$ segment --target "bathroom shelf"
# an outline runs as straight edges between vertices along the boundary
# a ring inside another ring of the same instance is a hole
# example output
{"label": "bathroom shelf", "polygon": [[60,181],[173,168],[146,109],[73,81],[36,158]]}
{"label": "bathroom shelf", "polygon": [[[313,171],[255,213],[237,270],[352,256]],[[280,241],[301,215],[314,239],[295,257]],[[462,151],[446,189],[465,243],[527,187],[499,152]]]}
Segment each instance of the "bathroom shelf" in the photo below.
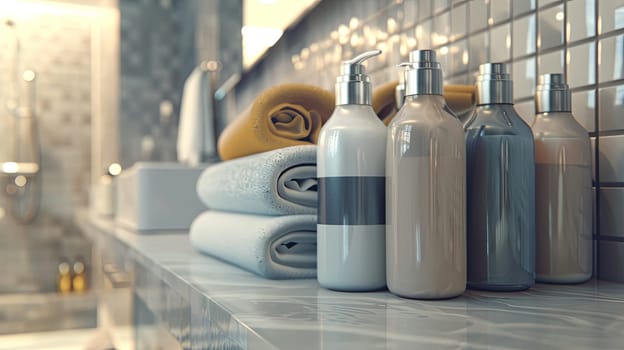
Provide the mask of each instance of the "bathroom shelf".
{"label": "bathroom shelf", "polygon": [[278,281],[266,280],[223,262],[195,252],[190,245],[187,234],[170,232],[148,235],[140,235],[116,226],[109,220],[91,217],[86,210],[77,213],[77,222],[86,235],[102,249],[116,253],[119,265],[133,271],[135,292],[185,349],[223,348],[232,349],[354,349],[383,348],[399,349],[428,348],[489,348],[550,349],[621,348],[624,342],[624,285],[594,280],[580,285],[539,285],[527,291],[511,293],[468,291],[458,298],[439,301],[421,301],[401,299],[385,291],[370,293],[342,293],[322,289],[315,280],[296,280]]}

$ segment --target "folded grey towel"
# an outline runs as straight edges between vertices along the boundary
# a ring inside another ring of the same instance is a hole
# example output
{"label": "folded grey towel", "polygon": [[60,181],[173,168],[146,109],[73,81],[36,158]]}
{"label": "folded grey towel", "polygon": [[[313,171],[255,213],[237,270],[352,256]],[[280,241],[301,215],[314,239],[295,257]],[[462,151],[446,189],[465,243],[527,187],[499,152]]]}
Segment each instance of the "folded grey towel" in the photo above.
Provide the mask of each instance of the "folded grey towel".
{"label": "folded grey towel", "polygon": [[316,214],[317,200],[316,155],[316,146],[312,145],[289,147],[252,155],[227,161],[210,166],[202,174],[197,183],[197,192],[200,199],[208,208],[221,211],[269,215]]}
{"label": "folded grey towel", "polygon": [[233,264],[264,277],[274,279],[314,278],[316,274],[316,215],[306,215],[267,216],[231,213],[215,211],[207,211],[198,216],[191,225],[190,232],[190,240],[193,247],[200,251]]}

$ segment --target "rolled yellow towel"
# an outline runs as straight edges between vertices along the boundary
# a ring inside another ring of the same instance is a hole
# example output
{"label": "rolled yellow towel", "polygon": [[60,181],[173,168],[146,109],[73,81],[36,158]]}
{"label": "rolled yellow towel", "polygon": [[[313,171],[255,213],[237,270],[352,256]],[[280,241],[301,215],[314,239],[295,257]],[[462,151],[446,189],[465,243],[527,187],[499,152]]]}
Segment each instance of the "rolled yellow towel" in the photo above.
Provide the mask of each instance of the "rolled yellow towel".
{"label": "rolled yellow towel", "polygon": [[325,123],[332,113],[334,108],[334,95],[328,91],[315,86],[303,84],[283,84],[269,89],[260,94],[246,111],[227,126],[219,138],[218,145],[218,151],[221,159],[226,160],[290,146],[312,144],[316,143],[321,126]]}
{"label": "rolled yellow towel", "polygon": [[398,81],[392,81],[381,85],[375,89],[374,89],[372,97],[372,105],[373,109],[379,117],[384,122],[387,126],[398,111],[396,104],[395,97],[395,89],[398,84]]}
{"label": "rolled yellow towel", "polygon": [[[472,85],[445,85],[443,89],[443,95],[449,108],[458,115],[463,114],[473,108],[476,102],[476,87]],[[372,100],[372,105],[374,110],[385,124],[388,125],[398,111],[395,100],[395,89],[398,84],[398,80],[383,84],[374,90]]]}
{"label": "rolled yellow towel", "polygon": [[458,115],[463,114],[470,110],[475,106],[476,102],[476,85],[445,85],[443,88],[443,95],[449,108]]}

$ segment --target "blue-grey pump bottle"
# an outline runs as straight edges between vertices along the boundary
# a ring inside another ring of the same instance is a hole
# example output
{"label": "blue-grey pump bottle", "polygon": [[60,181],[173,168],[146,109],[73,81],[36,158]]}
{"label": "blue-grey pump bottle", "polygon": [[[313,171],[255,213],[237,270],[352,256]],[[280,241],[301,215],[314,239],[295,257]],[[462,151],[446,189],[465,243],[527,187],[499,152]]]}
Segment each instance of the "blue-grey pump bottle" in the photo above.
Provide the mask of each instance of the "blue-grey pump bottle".
{"label": "blue-grey pump bottle", "polygon": [[465,126],[467,153],[467,208],[468,284],[469,288],[503,291],[523,290],[531,287],[535,280],[535,175],[533,135],[529,126],[522,120],[513,107],[512,81],[506,64],[498,63],[486,63],[479,66],[480,74],[477,79],[478,105],[474,113],[468,120]]}

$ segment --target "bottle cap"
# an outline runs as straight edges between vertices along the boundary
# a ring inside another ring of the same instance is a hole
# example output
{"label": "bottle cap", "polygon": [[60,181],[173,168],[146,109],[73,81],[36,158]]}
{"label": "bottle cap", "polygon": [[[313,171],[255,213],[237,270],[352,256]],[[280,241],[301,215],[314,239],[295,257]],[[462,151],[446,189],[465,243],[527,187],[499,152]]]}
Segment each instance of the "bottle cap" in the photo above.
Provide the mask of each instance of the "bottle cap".
{"label": "bottle cap", "polygon": [[70,271],[70,266],[68,262],[64,261],[62,261],[58,266],[58,270],[59,274],[64,275],[69,273]]}
{"label": "bottle cap", "polygon": [[85,266],[83,262],[81,261],[75,261],[72,267],[74,273],[76,274],[80,274],[84,272],[85,270]]}
{"label": "bottle cap", "polygon": [[382,50],[373,50],[362,54],[350,60],[343,61],[341,67],[341,75],[337,77],[335,89],[336,97],[336,105],[344,105],[353,104],[370,105],[372,98],[371,85],[369,76],[365,74],[365,69],[363,62],[370,58],[381,54]]}
{"label": "bottle cap", "polygon": [[416,50],[409,53],[409,62],[401,64],[402,67],[406,67],[404,72],[405,80],[405,95],[442,95],[443,87],[443,76],[440,64],[437,60],[435,51],[431,50]]}
{"label": "bottle cap", "polygon": [[513,87],[508,65],[503,63],[487,63],[479,65],[479,75],[477,78],[477,105],[496,104],[513,104]]}
{"label": "bottle cap", "polygon": [[535,96],[536,100],[536,113],[553,112],[571,112],[571,96],[569,88],[565,81],[563,74],[553,73],[548,74],[539,75],[538,83]]}

